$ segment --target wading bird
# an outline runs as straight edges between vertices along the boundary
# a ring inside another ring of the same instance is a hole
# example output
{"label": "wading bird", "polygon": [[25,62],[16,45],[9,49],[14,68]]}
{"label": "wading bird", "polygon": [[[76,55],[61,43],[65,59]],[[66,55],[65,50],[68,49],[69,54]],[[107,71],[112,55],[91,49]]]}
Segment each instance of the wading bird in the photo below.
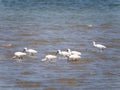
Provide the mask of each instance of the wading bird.
{"label": "wading bird", "polygon": [[71,61],[80,60],[81,56],[77,55],[73,54],[75,55],[70,55],[66,56],[69,58],[67,59]]}
{"label": "wading bird", "polygon": [[23,51],[24,52],[29,53],[27,54],[32,56],[37,53],[37,51],[33,49],[24,48]]}
{"label": "wading bird", "polygon": [[14,60],[17,56],[17,58],[22,59],[23,59],[23,56],[26,56],[26,53],[22,52],[15,52],[13,58]]}
{"label": "wading bird", "polygon": [[105,49],[107,47],[101,44],[96,44],[95,40],[94,42],[93,40],[93,46],[100,49],[101,50]]}
{"label": "wading bird", "polygon": [[68,53],[72,54],[70,55],[76,54],[77,55],[81,55],[81,52],[77,51],[72,51],[69,49],[67,49]]}
{"label": "wading bird", "polygon": [[57,54],[58,54],[65,57],[65,56],[69,56],[67,55],[71,54],[66,51],[57,50]]}
{"label": "wading bird", "polygon": [[40,60],[43,61],[51,61],[56,59],[58,57],[54,55],[46,55],[44,59]]}

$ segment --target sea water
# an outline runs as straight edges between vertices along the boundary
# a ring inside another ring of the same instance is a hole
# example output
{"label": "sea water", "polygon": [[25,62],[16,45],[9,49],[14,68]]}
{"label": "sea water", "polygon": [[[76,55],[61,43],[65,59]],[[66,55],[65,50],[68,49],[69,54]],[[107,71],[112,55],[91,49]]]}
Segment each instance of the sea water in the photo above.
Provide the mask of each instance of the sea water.
{"label": "sea water", "polygon": [[[120,34],[120,0],[0,0],[0,90],[119,90],[120,88]],[[68,48],[82,52],[81,59],[78,61],[68,61],[67,58],[59,57],[56,60],[56,62],[42,62],[41,60],[48,54],[55,54],[59,50],[67,50]],[[36,50],[39,52],[34,56],[28,56],[24,57],[20,63],[17,59],[12,59],[14,52],[22,51],[24,47],[31,48]],[[99,49],[93,46],[92,41],[96,41],[98,43],[105,45],[107,48],[101,52]]]}

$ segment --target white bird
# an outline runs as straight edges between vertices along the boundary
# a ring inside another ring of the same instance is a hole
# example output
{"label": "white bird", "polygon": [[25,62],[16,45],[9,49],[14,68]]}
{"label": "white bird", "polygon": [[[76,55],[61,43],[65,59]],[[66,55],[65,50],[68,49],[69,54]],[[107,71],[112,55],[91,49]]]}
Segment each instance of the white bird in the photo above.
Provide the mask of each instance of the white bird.
{"label": "white bird", "polygon": [[66,51],[57,50],[57,54],[61,55],[62,56],[67,56],[71,54]]}
{"label": "white bird", "polygon": [[45,58],[44,58],[40,61],[49,61],[54,60],[58,57],[54,55],[46,55]]}
{"label": "white bird", "polygon": [[33,49],[24,48],[23,52],[29,53],[28,54],[33,56],[33,55],[37,53],[37,51]]}
{"label": "white bird", "polygon": [[70,55],[76,54],[77,55],[81,55],[81,52],[77,51],[72,51],[69,49],[67,49],[68,53],[72,54]]}
{"label": "white bird", "polygon": [[25,57],[26,55],[26,53],[22,52],[15,52],[13,58],[19,57],[17,58],[22,59],[24,55]]}
{"label": "white bird", "polygon": [[93,46],[103,50],[104,49],[107,47],[101,44],[96,44],[95,40],[94,42],[93,40]]}
{"label": "white bird", "polygon": [[73,61],[78,60],[82,57],[81,56],[75,54],[67,56],[68,58],[68,60]]}
{"label": "white bird", "polygon": [[87,24],[85,25],[89,28],[93,27],[93,25],[89,24]]}

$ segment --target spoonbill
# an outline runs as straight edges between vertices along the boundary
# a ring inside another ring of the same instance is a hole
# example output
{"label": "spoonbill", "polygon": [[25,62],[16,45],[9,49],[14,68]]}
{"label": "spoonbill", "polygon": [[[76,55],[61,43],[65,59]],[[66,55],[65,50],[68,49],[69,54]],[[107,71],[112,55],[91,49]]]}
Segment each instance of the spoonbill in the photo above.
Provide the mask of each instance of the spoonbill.
{"label": "spoonbill", "polygon": [[74,54],[72,55],[68,55],[67,58],[68,56],[68,60],[73,61],[78,60],[82,57],[81,56]]}
{"label": "spoonbill", "polygon": [[54,60],[58,57],[54,55],[46,55],[45,58],[44,58],[40,61],[49,61]]}
{"label": "spoonbill", "polygon": [[57,50],[57,54],[58,54],[65,57],[69,55],[70,53],[66,51]]}
{"label": "spoonbill", "polygon": [[33,55],[37,53],[37,51],[33,49],[24,48],[23,51],[24,52],[28,53],[28,54],[33,56]]}
{"label": "spoonbill", "polygon": [[23,56],[26,56],[26,53],[22,52],[15,52],[13,58],[13,59],[17,57],[20,59],[23,59]]}
{"label": "spoonbill", "polygon": [[72,56],[72,54],[81,55],[81,52],[77,51],[72,51],[69,49],[67,49],[68,53],[70,53]]}
{"label": "spoonbill", "polygon": [[97,44],[95,43],[97,42],[93,41],[93,46],[102,50],[106,48],[107,48],[107,47],[101,44]]}

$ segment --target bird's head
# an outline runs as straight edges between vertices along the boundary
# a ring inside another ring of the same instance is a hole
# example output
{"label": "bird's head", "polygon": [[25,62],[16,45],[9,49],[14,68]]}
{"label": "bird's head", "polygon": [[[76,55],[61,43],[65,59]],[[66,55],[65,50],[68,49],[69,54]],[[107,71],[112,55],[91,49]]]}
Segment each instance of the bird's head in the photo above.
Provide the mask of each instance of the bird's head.
{"label": "bird's head", "polygon": [[60,53],[60,50],[57,50],[56,55]]}
{"label": "bird's head", "polygon": [[26,46],[23,50],[23,52],[26,52],[27,50]]}
{"label": "bird's head", "polygon": [[68,48],[67,51],[68,52],[72,51]]}

